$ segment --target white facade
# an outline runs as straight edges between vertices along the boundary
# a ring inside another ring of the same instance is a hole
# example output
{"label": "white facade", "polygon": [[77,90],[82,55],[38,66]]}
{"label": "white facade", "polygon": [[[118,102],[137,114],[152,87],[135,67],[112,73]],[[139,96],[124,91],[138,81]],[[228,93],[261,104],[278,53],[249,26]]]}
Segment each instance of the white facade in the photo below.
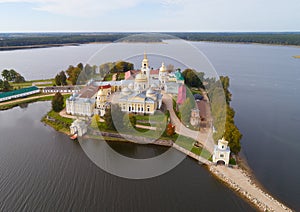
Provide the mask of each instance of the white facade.
{"label": "white facade", "polygon": [[168,72],[163,62],[162,65],[160,69],[159,70],[159,81],[163,84],[167,83],[168,81]]}
{"label": "white facade", "polygon": [[87,133],[87,125],[84,121],[77,119],[72,123],[71,127],[70,125],[70,130],[71,134],[76,134],[81,137],[82,136]]}
{"label": "white facade", "polygon": [[222,140],[218,140],[218,145],[215,145],[213,156],[213,158],[212,156],[213,163],[217,164],[219,161],[223,161],[224,162],[226,166],[228,166],[230,157],[230,148],[228,146],[228,141],[224,140],[224,138],[220,139]]}
{"label": "white facade", "polygon": [[66,101],[66,110],[67,114],[82,116],[91,116],[94,114],[95,102],[94,100],[86,98],[85,99],[79,98],[75,98],[77,97],[73,95],[68,99]]}

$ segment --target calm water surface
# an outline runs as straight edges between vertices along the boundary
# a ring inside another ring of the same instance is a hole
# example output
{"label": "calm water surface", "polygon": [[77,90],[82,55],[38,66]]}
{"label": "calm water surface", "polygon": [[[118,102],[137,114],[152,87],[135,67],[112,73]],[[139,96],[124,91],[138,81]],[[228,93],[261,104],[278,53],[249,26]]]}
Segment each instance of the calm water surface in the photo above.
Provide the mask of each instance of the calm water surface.
{"label": "calm water surface", "polygon": [[[79,144],[71,142],[67,136],[57,132],[40,122],[41,117],[50,109],[50,103],[45,102],[31,104],[25,109],[17,108],[0,112],[0,207],[0,211],[219,211],[223,208],[227,211],[254,211],[249,205],[222,184],[216,180],[203,168],[194,161],[188,158],[172,171],[162,176],[145,180],[129,180],[110,175],[97,167],[89,160],[82,150]],[[151,152],[157,152],[157,147],[151,146],[141,148],[137,144],[135,154],[151,156]],[[119,146],[114,145],[115,150],[119,148],[123,154],[132,153],[132,145],[127,146],[123,144]]]}
{"label": "calm water surface", "polygon": [[[296,210],[300,210],[300,187],[299,183],[300,171],[298,161],[300,161],[300,94],[300,59],[295,59],[291,56],[300,54],[300,48],[277,46],[193,42],[193,44],[203,52],[210,60],[220,75],[230,75],[233,97],[232,104],[236,112],[236,122],[243,134],[242,144],[244,153],[256,176],[269,191]],[[51,78],[59,71],[68,67],[68,65],[86,61],[98,50],[103,48],[106,44],[86,45],[78,47],[67,47],[0,52],[0,71],[4,68],[14,68],[23,74],[28,79]],[[15,145],[4,140],[3,133],[11,129],[16,128],[15,124],[3,123],[1,115],[1,142],[5,141],[7,149],[0,156],[3,162],[2,158],[12,157],[14,152],[22,151],[22,148],[32,148],[27,143]],[[48,127],[51,135],[45,138],[51,140],[55,148],[62,148],[60,157],[65,156],[66,160],[70,157],[65,155],[65,149],[78,148],[73,146],[64,148],[60,145],[70,145],[64,136],[54,133]],[[187,160],[178,167],[194,166],[192,161]],[[150,64],[155,67],[159,67],[161,60],[154,61]],[[10,187],[11,191],[10,197],[14,194],[14,189]],[[8,187],[12,185],[7,183],[0,183]],[[65,169],[73,169],[78,166],[71,166]],[[182,183],[181,178],[174,177]],[[11,111],[6,111],[1,114],[7,114]],[[51,153],[40,153],[44,156]],[[36,121],[32,120],[38,124],[39,116]],[[197,175],[203,171],[196,171]],[[73,178],[69,176],[71,184]],[[57,140],[66,140],[61,143]],[[42,164],[45,161],[36,161]],[[111,202],[114,198],[105,201]],[[198,202],[204,204],[205,200]],[[128,44],[128,48],[134,48]],[[172,195],[166,192],[167,196]],[[45,146],[41,143],[41,148]],[[4,151],[2,146],[0,151]],[[16,157],[20,156],[16,152]],[[8,173],[12,170],[8,168]],[[158,49],[160,46],[155,44]],[[190,181],[188,183],[194,184]]]}

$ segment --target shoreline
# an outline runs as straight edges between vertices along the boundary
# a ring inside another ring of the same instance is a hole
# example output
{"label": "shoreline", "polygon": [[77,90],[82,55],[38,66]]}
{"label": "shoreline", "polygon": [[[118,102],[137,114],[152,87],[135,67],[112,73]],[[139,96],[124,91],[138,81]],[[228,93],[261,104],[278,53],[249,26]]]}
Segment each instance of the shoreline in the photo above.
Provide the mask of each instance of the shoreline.
{"label": "shoreline", "polygon": [[[8,51],[32,49],[48,48],[57,47],[76,46],[94,44],[110,44],[115,42],[103,41],[103,42],[99,42],[75,43],[54,44],[39,44],[35,45],[17,46],[10,46],[0,47],[0,52],[3,51]],[[300,48],[300,45],[296,45],[278,44],[261,43],[253,42],[236,42],[216,41],[204,41],[199,40],[199,41],[188,40],[180,39],[182,40],[193,43],[194,42],[210,43],[219,44],[236,44],[251,45],[255,45],[284,47],[289,47]],[[149,44],[166,44],[168,43],[163,41],[157,42],[152,42],[154,41],[148,42],[143,42],[141,41],[137,42],[123,41],[119,43],[142,44],[140,43]],[[297,56],[293,56],[294,58],[298,58]]]}
{"label": "shoreline", "polygon": [[300,48],[300,45],[295,45],[279,44],[262,43],[252,42],[234,42],[218,41],[192,41],[186,40],[184,41],[193,42],[201,42],[206,43],[223,44],[235,44],[252,45],[260,45],[264,46],[285,47],[289,47]]}
{"label": "shoreline", "polygon": [[48,48],[57,47],[74,46],[78,46],[82,44],[79,43],[67,43],[63,44],[42,44],[34,45],[18,46],[10,46],[0,47],[0,51],[11,51],[16,50],[31,49]]}
{"label": "shoreline", "polygon": [[[214,178],[223,184],[255,208],[261,211],[294,211],[272,196],[256,178],[251,169],[247,164],[246,160],[238,157],[238,163],[243,163],[243,165],[238,167],[233,167],[217,166],[213,164],[209,161],[173,143],[171,147],[191,158],[196,160],[200,164],[205,167]],[[225,172],[219,171],[223,169],[232,170],[236,172],[235,176],[240,177],[250,185],[259,195],[255,196],[248,191],[226,175]],[[123,142],[133,144],[138,144],[127,140],[123,140],[121,138],[119,142]],[[263,197],[269,201],[267,202],[261,201],[258,196],[265,196]],[[66,135],[70,137],[70,134],[62,130],[57,131]],[[158,143],[151,143],[150,145],[167,146],[165,145],[161,145]],[[106,142],[113,142],[116,140],[110,140]],[[55,130],[53,127],[45,123],[46,124]],[[106,138],[109,134],[105,134]],[[268,206],[273,204],[273,207]]]}

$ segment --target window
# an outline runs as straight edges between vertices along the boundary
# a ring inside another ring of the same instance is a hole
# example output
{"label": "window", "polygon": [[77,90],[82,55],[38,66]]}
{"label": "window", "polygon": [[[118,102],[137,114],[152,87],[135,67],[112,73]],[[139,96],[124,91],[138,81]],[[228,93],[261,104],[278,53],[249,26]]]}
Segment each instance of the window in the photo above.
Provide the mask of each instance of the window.
{"label": "window", "polygon": [[222,154],[219,156],[222,158],[225,156]]}

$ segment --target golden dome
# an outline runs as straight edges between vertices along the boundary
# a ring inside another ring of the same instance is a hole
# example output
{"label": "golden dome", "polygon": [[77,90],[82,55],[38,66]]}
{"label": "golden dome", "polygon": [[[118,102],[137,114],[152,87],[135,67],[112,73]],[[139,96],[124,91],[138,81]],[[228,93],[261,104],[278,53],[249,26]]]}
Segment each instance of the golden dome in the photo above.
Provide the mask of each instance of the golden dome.
{"label": "golden dome", "polygon": [[160,72],[166,72],[167,71],[165,66],[163,62],[162,65],[160,69]]}

